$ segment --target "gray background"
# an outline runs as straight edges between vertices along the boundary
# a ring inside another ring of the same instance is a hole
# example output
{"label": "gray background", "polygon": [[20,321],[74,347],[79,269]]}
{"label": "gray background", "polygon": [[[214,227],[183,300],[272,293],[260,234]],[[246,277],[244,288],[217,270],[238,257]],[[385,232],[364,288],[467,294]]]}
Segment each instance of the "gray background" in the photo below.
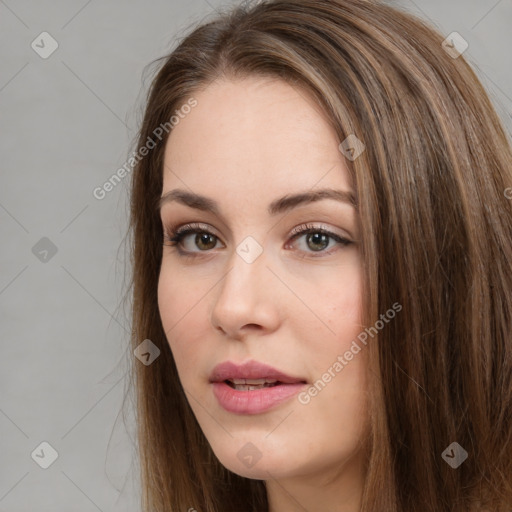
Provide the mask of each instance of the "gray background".
{"label": "gray background", "polygon": [[[121,412],[128,358],[129,308],[122,309],[126,257],[122,243],[128,222],[127,178],[100,201],[91,193],[125,163],[141,118],[148,78],[144,83],[144,69],[152,60],[165,54],[190,27],[228,3],[215,0],[91,1],[46,1],[0,0],[0,130],[0,237],[0,341],[0,512],[137,511],[140,492],[133,440],[135,433],[132,414],[123,419]],[[509,131],[512,124],[512,72],[510,64],[512,0],[402,1],[395,4],[432,21],[445,35],[457,30],[470,44],[465,53],[487,88]],[[58,42],[58,49],[44,60],[30,46],[44,30]],[[38,446],[45,440],[58,452],[58,457],[48,469],[43,469],[30,457],[36,448],[40,461],[51,454]]]}

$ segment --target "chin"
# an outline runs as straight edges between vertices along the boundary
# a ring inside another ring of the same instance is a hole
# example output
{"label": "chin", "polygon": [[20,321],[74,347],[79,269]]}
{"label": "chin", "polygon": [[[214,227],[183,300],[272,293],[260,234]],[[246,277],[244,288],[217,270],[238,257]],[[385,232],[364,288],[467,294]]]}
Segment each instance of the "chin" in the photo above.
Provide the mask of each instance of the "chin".
{"label": "chin", "polygon": [[260,436],[255,436],[252,442],[249,435],[242,440],[232,440],[228,445],[214,449],[214,453],[222,465],[233,473],[246,478],[261,480],[267,480],[270,478],[280,478],[288,474],[289,466],[298,462],[294,460],[285,453],[280,452],[278,448],[267,446]]}
{"label": "chin", "polygon": [[271,461],[263,461],[263,458],[258,461],[254,466],[248,467],[243,463],[242,463],[236,458],[231,457],[220,461],[222,465],[232,472],[242,477],[255,480],[259,480],[280,479],[288,475],[287,468],[284,466]]}
{"label": "chin", "polygon": [[236,474],[242,477],[255,480],[267,480],[273,476],[274,474],[271,469],[267,470],[264,469],[258,465],[252,468],[248,468],[242,465],[237,461],[229,461],[234,463],[229,466],[223,464],[227,469]]}

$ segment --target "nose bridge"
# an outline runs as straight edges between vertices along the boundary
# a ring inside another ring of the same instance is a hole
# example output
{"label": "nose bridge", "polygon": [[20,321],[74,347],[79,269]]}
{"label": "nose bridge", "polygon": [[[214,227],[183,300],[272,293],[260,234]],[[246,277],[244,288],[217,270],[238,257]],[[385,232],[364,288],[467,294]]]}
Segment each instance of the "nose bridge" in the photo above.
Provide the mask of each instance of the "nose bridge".
{"label": "nose bridge", "polygon": [[233,300],[232,294],[238,295],[239,301],[245,301],[258,294],[258,289],[263,283],[266,278],[265,274],[270,272],[266,266],[268,262],[262,246],[256,239],[251,236],[247,236],[237,245],[229,262],[229,270],[223,282],[221,296],[225,295],[227,300]]}
{"label": "nose bridge", "polygon": [[274,305],[269,292],[271,288],[267,283],[272,274],[267,267],[269,262],[261,245],[252,237],[248,236],[238,244],[229,261],[229,268],[220,284],[220,290],[215,300],[212,313],[212,321],[216,327],[221,327],[225,332],[235,336],[237,331],[245,325],[254,324],[268,328],[275,318],[273,311]]}

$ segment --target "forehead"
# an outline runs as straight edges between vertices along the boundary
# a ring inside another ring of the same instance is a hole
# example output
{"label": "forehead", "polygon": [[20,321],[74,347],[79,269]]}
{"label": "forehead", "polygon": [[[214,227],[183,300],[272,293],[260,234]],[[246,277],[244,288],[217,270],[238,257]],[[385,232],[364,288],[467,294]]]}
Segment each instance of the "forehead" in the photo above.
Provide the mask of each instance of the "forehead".
{"label": "forehead", "polygon": [[293,87],[281,80],[258,77],[217,81],[195,95],[198,104],[172,130],[165,149],[164,170],[164,191],[176,187],[190,187],[193,191],[219,190],[219,194],[226,193],[256,193],[266,195],[300,189],[331,185],[349,189],[350,184],[343,156],[338,149],[339,141],[336,134],[318,105],[303,90]]}

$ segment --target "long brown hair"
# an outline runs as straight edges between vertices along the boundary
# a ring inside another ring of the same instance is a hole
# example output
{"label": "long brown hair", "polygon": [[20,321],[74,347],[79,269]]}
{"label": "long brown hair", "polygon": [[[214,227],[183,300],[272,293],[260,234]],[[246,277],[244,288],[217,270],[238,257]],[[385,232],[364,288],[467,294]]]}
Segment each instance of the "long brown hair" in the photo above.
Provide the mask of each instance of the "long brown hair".
{"label": "long brown hair", "polygon": [[[365,143],[366,149],[356,160],[345,160],[356,190],[361,236],[360,248],[364,271],[364,322],[370,326],[396,301],[404,307],[369,346],[370,450],[361,511],[366,512],[463,512],[474,510],[511,511],[512,501],[512,202],[506,192],[512,185],[512,150],[504,129],[481,83],[462,55],[456,59],[442,48],[443,36],[420,19],[378,2],[359,0],[266,0],[247,6],[236,7],[195,28],[166,56],[149,89],[145,114],[138,137],[137,152],[152,140],[156,145],[137,161],[132,173],[130,235],[132,259],[133,327],[131,351],[147,338],[160,349],[160,356],[148,367],[133,357],[132,380],[137,392],[137,418],[144,511],[265,512],[268,508],[264,482],[240,477],[223,467],[214,455],[187,402],[159,316],[157,290],[162,251],[162,226],[156,206],[162,191],[164,145],[172,129],[171,116],[215,79],[265,75],[280,78],[314,98],[325,112],[341,142],[352,133]],[[455,470],[441,454],[455,441],[469,454]]]}

